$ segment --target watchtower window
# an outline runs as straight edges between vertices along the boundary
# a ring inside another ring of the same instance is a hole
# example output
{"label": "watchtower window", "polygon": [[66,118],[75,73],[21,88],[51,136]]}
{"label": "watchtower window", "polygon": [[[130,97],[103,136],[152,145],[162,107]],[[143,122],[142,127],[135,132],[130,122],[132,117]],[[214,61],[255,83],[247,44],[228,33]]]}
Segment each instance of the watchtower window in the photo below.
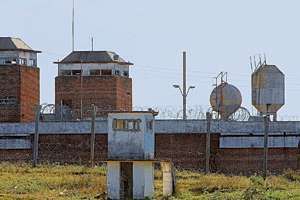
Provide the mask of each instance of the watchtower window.
{"label": "watchtower window", "polygon": [[11,96],[7,96],[5,97],[0,97],[0,106],[17,105],[15,104],[17,104],[17,100],[16,97]]}
{"label": "watchtower window", "polygon": [[137,119],[114,119],[113,122],[113,128],[114,130],[125,131],[140,131],[140,126],[141,120]]}
{"label": "watchtower window", "polygon": [[115,75],[120,75],[120,71],[119,70],[115,70]]}
{"label": "watchtower window", "polygon": [[81,75],[82,71],[80,70],[72,70],[72,75],[76,75],[75,76],[77,75]]}
{"label": "watchtower window", "polygon": [[100,76],[101,74],[101,70],[90,70],[90,75],[95,76]]}
{"label": "watchtower window", "polygon": [[123,74],[125,77],[129,77],[129,72],[128,71],[124,71]]}
{"label": "watchtower window", "polygon": [[61,70],[61,75],[66,76],[70,76],[72,73],[72,71],[70,70]]}
{"label": "watchtower window", "polygon": [[34,59],[29,59],[28,64],[28,66],[36,66],[37,64],[36,60]]}
{"label": "watchtower window", "polygon": [[27,65],[27,59],[25,58],[19,58],[19,64],[22,65]]}
{"label": "watchtower window", "polygon": [[109,76],[112,75],[112,70],[101,70],[101,75],[105,76]]}

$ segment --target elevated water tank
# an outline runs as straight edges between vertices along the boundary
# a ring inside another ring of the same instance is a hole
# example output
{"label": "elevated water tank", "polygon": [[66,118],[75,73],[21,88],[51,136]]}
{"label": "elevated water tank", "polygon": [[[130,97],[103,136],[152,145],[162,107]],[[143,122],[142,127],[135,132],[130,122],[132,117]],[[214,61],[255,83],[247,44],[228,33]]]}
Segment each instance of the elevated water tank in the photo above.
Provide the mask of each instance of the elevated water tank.
{"label": "elevated water tank", "polygon": [[285,76],[275,65],[271,65],[263,64],[253,72],[252,77],[252,104],[260,113],[265,114],[272,114],[276,116],[277,111],[284,105],[285,101]]}
{"label": "elevated water tank", "polygon": [[242,103],[242,97],[240,91],[234,86],[225,82],[223,82],[215,88],[212,92],[210,96],[210,103],[212,107],[212,110],[217,112],[221,115],[221,119],[227,120],[229,117],[231,115],[239,109]]}

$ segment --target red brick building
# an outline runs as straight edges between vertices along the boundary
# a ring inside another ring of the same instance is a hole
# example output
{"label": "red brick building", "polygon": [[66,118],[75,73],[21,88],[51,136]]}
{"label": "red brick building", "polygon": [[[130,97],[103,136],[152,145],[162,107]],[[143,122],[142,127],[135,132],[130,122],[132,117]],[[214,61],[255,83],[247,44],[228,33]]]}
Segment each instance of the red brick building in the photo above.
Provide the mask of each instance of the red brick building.
{"label": "red brick building", "polygon": [[40,51],[33,50],[19,38],[4,37],[0,37],[0,122],[32,122],[35,118],[35,109],[39,102],[40,95],[39,86],[39,69],[37,66],[37,55]]}
{"label": "red brick building", "polygon": [[73,51],[66,57],[62,61],[54,62],[58,64],[58,75],[55,79],[55,103],[57,107],[66,106],[71,109],[73,118],[78,119],[91,118],[91,105],[93,104],[97,106],[99,112],[114,111],[132,111],[132,80],[129,76],[129,67],[133,64],[124,60],[120,56],[113,52],[105,51]]}

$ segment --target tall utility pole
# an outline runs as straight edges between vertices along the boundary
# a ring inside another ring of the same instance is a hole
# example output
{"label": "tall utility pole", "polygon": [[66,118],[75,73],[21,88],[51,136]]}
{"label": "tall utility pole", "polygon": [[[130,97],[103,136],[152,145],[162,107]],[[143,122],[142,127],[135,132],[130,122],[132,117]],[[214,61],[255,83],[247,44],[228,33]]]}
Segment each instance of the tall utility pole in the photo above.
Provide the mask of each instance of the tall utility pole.
{"label": "tall utility pole", "polygon": [[190,89],[194,89],[196,87],[194,86],[189,86],[187,90],[186,85],[186,53],[184,50],[183,55],[183,81],[182,90],[181,87],[178,85],[173,85],[174,88],[178,88],[179,89],[182,96],[183,110],[183,120],[186,120],[187,118],[186,109],[187,105],[186,101],[188,94],[190,90]]}
{"label": "tall utility pole", "polygon": [[187,95],[186,90],[186,53],[184,50],[183,55],[183,96],[182,94],[183,98],[183,120],[186,120],[187,116],[186,111],[186,99]]}

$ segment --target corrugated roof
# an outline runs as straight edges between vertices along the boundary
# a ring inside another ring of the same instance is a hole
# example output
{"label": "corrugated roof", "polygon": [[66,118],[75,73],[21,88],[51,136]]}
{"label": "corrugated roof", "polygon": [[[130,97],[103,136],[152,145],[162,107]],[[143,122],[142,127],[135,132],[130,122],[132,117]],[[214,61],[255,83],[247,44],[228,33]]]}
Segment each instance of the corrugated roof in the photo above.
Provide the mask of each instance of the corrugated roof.
{"label": "corrugated roof", "polygon": [[19,38],[5,37],[0,37],[0,51],[20,51],[20,50],[24,51],[28,51],[35,52],[39,53],[40,51],[33,50],[30,46],[27,45],[24,41]]}
{"label": "corrugated roof", "polygon": [[134,65],[131,63],[126,61],[117,54],[115,52],[107,51],[73,51],[61,61],[54,63],[116,63],[130,65]]}

